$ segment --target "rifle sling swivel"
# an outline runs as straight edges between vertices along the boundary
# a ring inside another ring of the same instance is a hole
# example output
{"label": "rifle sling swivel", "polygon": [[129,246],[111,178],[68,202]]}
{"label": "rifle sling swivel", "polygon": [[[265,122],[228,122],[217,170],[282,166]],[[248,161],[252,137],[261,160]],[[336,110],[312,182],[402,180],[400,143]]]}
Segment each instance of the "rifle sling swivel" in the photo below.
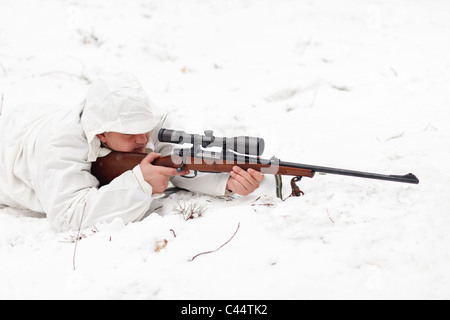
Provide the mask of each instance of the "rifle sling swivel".
{"label": "rifle sling swivel", "polygon": [[292,178],[290,183],[291,185],[291,193],[287,198],[283,199],[282,199],[281,195],[283,194],[281,192],[282,184],[277,185],[277,196],[284,201],[291,197],[299,197],[304,195],[305,193],[298,187],[297,182],[301,180],[302,178],[302,176],[299,176]]}

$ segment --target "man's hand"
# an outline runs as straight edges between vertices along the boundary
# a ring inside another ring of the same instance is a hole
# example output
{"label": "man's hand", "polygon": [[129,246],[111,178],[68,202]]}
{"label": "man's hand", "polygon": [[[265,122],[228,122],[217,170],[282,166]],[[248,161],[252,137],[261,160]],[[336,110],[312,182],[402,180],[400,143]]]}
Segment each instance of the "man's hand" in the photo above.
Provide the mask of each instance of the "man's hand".
{"label": "man's hand", "polygon": [[189,170],[184,170],[180,173],[177,172],[177,169],[160,166],[155,166],[151,163],[162,155],[160,154],[151,152],[141,161],[140,166],[141,171],[143,175],[145,181],[151,185],[154,193],[161,193],[165,191],[168,185],[169,180],[172,176],[181,175],[185,175],[189,174]]}
{"label": "man's hand", "polygon": [[249,168],[247,172],[241,168],[237,166],[233,166],[233,171],[229,174],[231,175],[227,183],[227,189],[240,195],[244,196],[248,195],[257,189],[264,178],[263,174],[257,171]]}

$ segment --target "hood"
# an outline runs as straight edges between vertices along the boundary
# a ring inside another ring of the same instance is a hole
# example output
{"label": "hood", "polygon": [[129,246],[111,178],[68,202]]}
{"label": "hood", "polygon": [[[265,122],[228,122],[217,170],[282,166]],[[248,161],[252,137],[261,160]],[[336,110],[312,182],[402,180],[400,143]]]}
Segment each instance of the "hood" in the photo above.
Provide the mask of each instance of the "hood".
{"label": "hood", "polygon": [[87,94],[85,104],[81,118],[81,124],[88,140],[89,148],[88,161],[92,162],[97,159],[100,149],[101,142],[96,135],[106,132],[117,132],[125,134],[141,134],[151,131],[157,126],[161,119],[161,115],[155,111],[155,108],[137,79],[133,75],[126,73],[117,74],[99,77],[91,86]]}

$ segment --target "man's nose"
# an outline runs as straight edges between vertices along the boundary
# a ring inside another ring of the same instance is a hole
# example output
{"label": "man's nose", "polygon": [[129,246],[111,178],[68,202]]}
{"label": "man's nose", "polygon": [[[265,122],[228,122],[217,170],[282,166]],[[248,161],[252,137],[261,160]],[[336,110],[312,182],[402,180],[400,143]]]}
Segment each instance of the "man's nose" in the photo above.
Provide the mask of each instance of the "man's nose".
{"label": "man's nose", "polygon": [[140,134],[136,135],[135,143],[136,142],[138,144],[143,144],[147,142],[147,138],[146,134]]}

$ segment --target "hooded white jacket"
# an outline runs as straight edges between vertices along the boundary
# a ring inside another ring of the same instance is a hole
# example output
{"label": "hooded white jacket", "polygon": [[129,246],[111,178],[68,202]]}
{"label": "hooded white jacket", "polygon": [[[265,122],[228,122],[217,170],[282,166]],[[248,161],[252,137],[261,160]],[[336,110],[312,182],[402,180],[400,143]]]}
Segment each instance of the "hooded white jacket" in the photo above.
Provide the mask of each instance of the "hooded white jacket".
{"label": "hooded white jacket", "polygon": [[[143,178],[139,165],[116,178],[108,185],[98,188],[99,182],[90,172],[91,165],[96,159],[109,153],[101,144],[96,134],[111,131],[129,134],[138,134],[152,131],[149,147],[157,152],[168,154],[173,149],[172,145],[159,143],[156,138],[158,129],[163,126],[163,117],[154,113],[149,99],[136,79],[127,73],[113,76],[101,78],[91,85],[84,105],[70,110],[52,110],[43,114],[37,108],[18,109],[13,112],[0,116],[0,206],[5,206],[45,213],[55,227],[62,230],[84,228],[101,221],[110,221],[117,217],[122,218],[125,223],[137,221],[146,214],[152,201],[152,188]],[[189,179],[174,177],[171,182],[176,186],[198,192],[214,195],[224,195],[228,174],[199,174],[197,178]]]}

